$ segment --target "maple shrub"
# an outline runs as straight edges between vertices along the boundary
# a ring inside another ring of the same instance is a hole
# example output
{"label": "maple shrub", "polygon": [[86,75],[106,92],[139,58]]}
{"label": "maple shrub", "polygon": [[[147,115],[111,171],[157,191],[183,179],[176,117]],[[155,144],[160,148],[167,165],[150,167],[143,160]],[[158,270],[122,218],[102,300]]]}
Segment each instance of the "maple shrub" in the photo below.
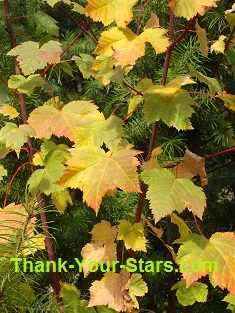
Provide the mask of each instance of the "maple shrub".
{"label": "maple shrub", "polygon": [[[234,84],[235,66],[235,6],[232,1],[212,0],[139,0],[110,0],[64,1],[48,0],[18,1],[0,0],[2,40],[0,58],[0,112],[1,118],[0,141],[1,161],[0,170],[2,207],[0,211],[0,312],[40,312],[90,313],[139,312],[146,310],[157,312],[207,312],[235,311],[235,216],[225,208],[225,200],[234,206],[235,183],[228,179],[224,184],[223,170],[233,173],[235,142],[233,133],[235,104]],[[221,204],[228,219],[224,226],[211,226],[214,217],[220,214],[213,208]],[[74,240],[71,246],[63,238],[64,232],[58,229],[66,222]],[[52,293],[44,291],[50,282]],[[78,277],[73,283],[69,272]],[[67,260],[62,253],[67,249]],[[77,233],[80,241],[76,246]]]}

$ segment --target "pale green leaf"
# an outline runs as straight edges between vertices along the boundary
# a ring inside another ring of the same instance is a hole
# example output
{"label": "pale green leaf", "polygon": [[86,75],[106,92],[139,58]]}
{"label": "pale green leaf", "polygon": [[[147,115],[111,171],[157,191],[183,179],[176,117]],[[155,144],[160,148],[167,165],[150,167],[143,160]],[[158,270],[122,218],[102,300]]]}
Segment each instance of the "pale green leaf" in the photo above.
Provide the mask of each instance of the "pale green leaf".
{"label": "pale green leaf", "polygon": [[73,2],[72,1],[73,7],[73,9],[72,10],[81,14],[85,14],[84,10],[84,6],[83,8],[80,4]]}
{"label": "pale green leaf", "polygon": [[207,286],[208,285],[198,282],[196,282],[191,285],[187,288],[186,285],[186,281],[182,280],[176,284],[170,289],[173,290],[177,289],[176,294],[178,301],[181,305],[186,306],[193,305],[196,301],[199,302],[206,302],[208,293]]}
{"label": "pale green leaf", "polygon": [[191,231],[187,225],[184,220],[174,213],[171,213],[171,222],[177,225],[179,229],[180,235],[182,237],[187,237]]}
{"label": "pale green leaf", "polygon": [[143,275],[134,273],[131,277],[129,291],[128,290],[128,295],[130,296],[134,303],[136,308],[138,309],[139,308],[139,304],[136,298],[136,296],[141,296],[141,297],[148,292],[148,288],[146,283],[143,281],[142,276]]}
{"label": "pale green leaf", "polygon": [[209,50],[207,43],[206,30],[200,27],[197,21],[195,25],[197,36],[198,36],[198,40],[200,45],[200,51],[203,55],[207,56],[208,54],[208,48]]}
{"label": "pale green leaf", "polygon": [[41,26],[46,29],[46,31],[50,34],[55,36],[59,36],[59,27],[55,24],[59,23],[53,18],[47,14],[41,11],[37,11],[37,12],[33,14],[33,18],[38,25]]}
{"label": "pale green leaf", "polygon": [[87,54],[80,54],[80,57],[77,57],[75,60],[75,62],[79,69],[85,79],[88,79],[89,77],[94,75],[94,73],[91,69],[91,68],[95,61],[93,57]]}
{"label": "pale green leaf", "polygon": [[68,190],[69,189],[65,189],[58,192],[52,193],[51,198],[52,196],[52,201],[56,208],[61,214],[64,213],[65,210],[67,206],[67,202],[68,203],[72,205],[73,203],[71,196]]}
{"label": "pale green leaf", "polygon": [[7,175],[7,171],[0,163],[0,181],[4,178],[2,177]]}
{"label": "pale green leaf", "polygon": [[48,64],[46,63],[52,64],[56,64],[60,62],[60,54],[62,53],[61,44],[56,41],[50,40],[39,48],[39,43],[31,41],[25,42],[10,50],[7,55],[16,56],[21,68],[24,75],[29,75],[33,73],[38,69],[42,69]]}
{"label": "pale green leaf", "polygon": [[210,50],[211,54],[213,51],[217,54],[218,53],[224,53],[225,48],[225,44],[224,40],[227,38],[223,35],[219,36],[219,39],[212,44]]}
{"label": "pale green leaf", "polygon": [[19,157],[20,150],[23,145],[27,142],[27,137],[30,136],[34,136],[35,134],[34,130],[28,125],[20,125],[19,127],[15,124],[10,122],[5,125],[5,126],[1,128],[0,133],[0,140],[2,140],[6,143],[6,147],[7,147],[14,150],[18,156]]}
{"label": "pale green leaf", "polygon": [[166,169],[157,168],[152,170],[146,170],[141,173],[141,177],[144,182],[148,185],[148,190],[146,194],[147,199],[150,201],[150,207],[155,218],[156,222],[163,217],[170,214],[174,211],[181,213],[186,207],[190,210],[201,219],[206,205],[206,199],[205,195],[200,187],[195,186],[189,179],[175,179],[173,174],[170,170]]}
{"label": "pale green leaf", "polygon": [[211,95],[214,96],[216,92],[222,92],[221,86],[215,78],[212,78],[208,77],[197,71],[190,65],[189,66],[190,72],[190,76],[198,78],[199,81],[208,85]]}
{"label": "pale green leaf", "polygon": [[38,74],[34,74],[27,77],[27,78],[21,75],[11,75],[9,81],[8,79],[8,84],[9,88],[18,89],[18,91],[22,93],[26,93],[29,97],[32,94],[35,88],[35,87],[39,87],[44,85],[45,83],[44,79]]}
{"label": "pale green leaf", "polygon": [[187,91],[183,90],[178,90],[179,88],[175,87],[161,86],[157,86],[157,88],[145,92],[144,96],[145,100],[144,107],[144,113],[148,124],[161,120],[170,127],[174,127],[178,130],[184,130],[193,128],[189,119],[194,111],[193,107],[191,106],[195,104],[193,99],[192,99]]}
{"label": "pale green leaf", "polygon": [[144,231],[143,226],[139,223],[135,223],[132,225],[129,221],[125,220],[120,220],[119,222],[118,231],[118,235],[117,240],[123,240],[125,245],[127,249],[131,249],[134,251],[142,251],[146,252],[146,239],[144,235]]}

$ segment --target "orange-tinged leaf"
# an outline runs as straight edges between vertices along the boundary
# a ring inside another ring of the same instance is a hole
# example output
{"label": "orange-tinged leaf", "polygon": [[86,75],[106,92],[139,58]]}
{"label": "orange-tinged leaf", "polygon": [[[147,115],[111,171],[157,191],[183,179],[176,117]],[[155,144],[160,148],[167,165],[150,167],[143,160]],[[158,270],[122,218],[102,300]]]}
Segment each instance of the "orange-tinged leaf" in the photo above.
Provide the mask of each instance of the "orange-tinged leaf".
{"label": "orange-tinged leaf", "polygon": [[89,147],[83,146],[85,147],[77,147],[70,150],[72,157],[67,162],[68,166],[64,172],[58,183],[63,186],[74,188],[80,188],[83,192],[83,200],[98,213],[99,208],[103,197],[109,190],[114,190],[118,187],[127,192],[140,192],[138,177],[136,170],[139,163],[135,156],[139,154],[139,151],[129,150],[120,150],[105,153],[100,147],[93,146]]}
{"label": "orange-tinged leaf", "polygon": [[98,107],[89,101],[72,101],[63,107],[60,111],[54,107],[48,105],[44,105],[32,111],[28,119],[29,125],[34,129],[36,133],[36,137],[41,138],[49,139],[51,136],[53,134],[59,137],[64,136],[68,138],[72,141],[76,141],[78,134],[77,128],[79,124],[86,116],[88,114],[96,113]]}
{"label": "orange-tinged leaf", "polygon": [[208,180],[207,175],[205,169],[205,159],[191,152],[190,150],[186,149],[184,157],[181,163],[174,168],[173,171],[175,175],[176,178],[187,178],[192,179],[194,176],[199,175],[201,179],[201,185],[204,186],[208,184]]}
{"label": "orange-tinged leaf", "polygon": [[133,65],[138,58],[144,55],[145,51],[145,38],[138,36],[132,32],[132,30],[125,28],[112,27],[108,30],[103,32],[102,33],[97,46],[94,53],[99,54],[105,56],[110,56],[114,55],[114,56],[120,64],[123,67],[127,65]]}
{"label": "orange-tinged leaf", "polygon": [[52,64],[56,64],[60,62],[60,55],[62,51],[60,42],[50,40],[46,43],[40,48],[38,43],[31,41],[25,42],[10,50],[7,55],[11,55],[16,56],[21,68],[24,75],[29,75],[33,73],[38,69],[42,69],[48,64],[46,63]]}
{"label": "orange-tinged leaf", "polygon": [[186,179],[175,179],[173,173],[167,169],[156,168],[152,170],[146,170],[141,173],[141,177],[148,186],[148,190],[146,194],[147,199],[150,201],[150,207],[153,213],[156,222],[163,217],[170,214],[174,211],[181,213],[186,207],[192,211],[196,215],[201,219],[206,205],[206,199],[205,195],[200,187],[195,186],[190,180]]}
{"label": "orange-tinged leaf", "polygon": [[173,11],[176,17],[184,17],[188,20],[189,20],[194,17],[197,13],[201,15],[203,15],[207,12],[210,7],[216,7],[216,4],[217,0],[171,0],[169,4],[170,9]]}
{"label": "orange-tinged leaf", "polygon": [[198,23],[199,22],[196,22],[195,26],[200,46],[200,50],[203,55],[207,56],[208,54],[208,48],[209,50],[207,43],[206,30],[200,27]]}
{"label": "orange-tinged leaf", "polygon": [[34,226],[36,222],[36,217],[31,218],[29,223],[28,220],[29,215],[28,213],[23,205],[21,204],[16,205],[15,203],[11,203],[4,208],[0,210],[0,243],[4,243],[8,241],[12,235],[17,235],[21,238],[22,233],[18,231],[22,230],[22,232],[26,226],[25,234],[27,235],[27,238],[32,238],[34,235]]}
{"label": "orange-tinged leaf", "polygon": [[[178,238],[174,243],[182,243],[178,251],[176,262],[180,265],[180,269],[184,278],[186,281],[186,285],[189,286],[200,278],[209,274],[210,278],[216,286],[217,285],[223,289],[227,288],[231,295],[235,296],[235,234],[231,232],[220,233],[218,232],[213,234],[209,240],[197,234],[190,234],[188,238]],[[194,262],[196,270],[192,270],[192,263]]]}
{"label": "orange-tinged leaf", "polygon": [[145,30],[149,28],[156,28],[160,27],[159,19],[157,15],[155,13],[151,12],[151,16],[147,22],[144,28]]}
{"label": "orange-tinged leaf", "polygon": [[135,223],[132,225],[129,221],[125,220],[120,220],[119,223],[120,223],[118,227],[118,235],[117,240],[123,240],[125,245],[127,249],[131,249],[134,251],[142,251],[146,252],[146,239],[144,235],[144,231],[143,226],[139,223]]}
{"label": "orange-tinged leaf", "polygon": [[3,114],[5,116],[9,116],[10,119],[12,119],[19,116],[19,114],[15,108],[7,104],[3,104],[0,108],[0,114]]}
{"label": "orange-tinged leaf", "polygon": [[144,31],[140,36],[141,37],[145,38],[145,40],[151,44],[156,52],[158,54],[166,51],[170,44],[169,39],[165,36],[164,35],[168,32],[164,29],[160,28],[149,28],[145,30]]}
{"label": "orange-tinged leaf", "polygon": [[221,93],[218,93],[219,98],[223,100],[225,106],[233,111],[235,111],[235,95],[225,93],[225,92]]}
{"label": "orange-tinged leaf", "polygon": [[89,15],[94,21],[100,21],[106,26],[110,24],[115,21],[119,27],[126,27],[130,22],[133,18],[132,8],[136,3],[139,0],[128,0],[130,1],[122,0],[88,0],[87,6],[86,6],[84,10],[85,14]]}
{"label": "orange-tinged leaf", "polygon": [[98,242],[103,244],[108,242],[110,241],[114,241],[117,235],[117,230],[116,226],[111,226],[110,222],[103,220],[101,222],[95,225],[90,233],[92,234],[92,241],[98,241]]}
{"label": "orange-tinged leaf", "polygon": [[101,280],[93,282],[90,288],[90,299],[88,307],[100,305],[108,305],[108,307],[120,312],[122,311],[130,313],[135,306],[135,304],[131,297],[127,294],[130,287],[130,274],[123,268],[120,273],[107,272]]}

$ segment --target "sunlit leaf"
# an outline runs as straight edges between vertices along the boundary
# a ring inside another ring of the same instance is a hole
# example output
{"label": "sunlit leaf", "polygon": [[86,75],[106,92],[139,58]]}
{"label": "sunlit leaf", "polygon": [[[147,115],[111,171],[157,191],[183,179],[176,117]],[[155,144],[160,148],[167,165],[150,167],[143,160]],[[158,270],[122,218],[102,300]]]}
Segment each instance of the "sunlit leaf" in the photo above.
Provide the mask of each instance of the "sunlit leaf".
{"label": "sunlit leaf", "polygon": [[190,180],[186,179],[175,179],[173,174],[170,170],[166,169],[157,168],[152,170],[146,170],[141,173],[141,177],[148,186],[148,190],[146,194],[147,199],[150,201],[150,207],[155,218],[156,222],[163,217],[170,214],[174,211],[181,213],[186,207],[192,211],[196,215],[201,219],[206,205],[205,195],[200,187],[195,186]]}
{"label": "sunlit leaf", "polygon": [[224,40],[227,38],[223,35],[219,36],[219,39],[212,44],[210,50],[211,54],[213,51],[217,54],[218,53],[224,53],[225,48],[225,44]]}
{"label": "sunlit leaf", "polygon": [[95,21],[101,21],[105,26],[110,24],[115,21],[119,27],[126,27],[133,18],[132,8],[138,0],[128,0],[130,1],[122,0],[102,0],[98,1],[94,0],[88,0],[87,6],[85,7],[84,12],[88,15]]}
{"label": "sunlit leaf", "polygon": [[15,108],[7,104],[3,104],[0,108],[0,114],[3,114],[5,116],[9,116],[9,119],[13,119],[19,116],[19,114]]}
{"label": "sunlit leaf", "polygon": [[51,197],[52,199],[52,201],[56,208],[60,213],[64,213],[65,210],[67,206],[67,204],[68,202],[71,206],[73,203],[73,202],[70,194],[68,189],[65,189],[58,192],[52,193]]}
{"label": "sunlit leaf", "polygon": [[27,77],[27,78],[21,75],[11,75],[9,81],[8,79],[8,84],[9,88],[19,89],[17,90],[22,93],[26,93],[29,97],[32,94],[35,88],[35,87],[39,87],[44,85],[45,83],[44,79],[38,74],[34,74]]}
{"label": "sunlit leaf", "polygon": [[206,30],[200,27],[198,23],[199,22],[196,22],[195,26],[200,46],[200,50],[203,55],[207,56],[208,54],[208,48],[209,50],[207,43]]}

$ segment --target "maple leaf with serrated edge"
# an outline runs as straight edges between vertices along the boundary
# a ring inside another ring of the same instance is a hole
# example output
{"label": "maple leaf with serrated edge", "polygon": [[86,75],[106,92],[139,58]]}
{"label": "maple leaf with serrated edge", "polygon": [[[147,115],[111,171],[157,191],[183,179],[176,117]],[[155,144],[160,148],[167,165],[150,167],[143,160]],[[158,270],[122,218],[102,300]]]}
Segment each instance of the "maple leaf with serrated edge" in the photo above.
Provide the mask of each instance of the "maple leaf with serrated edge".
{"label": "maple leaf with serrated edge", "polygon": [[67,204],[68,202],[71,206],[73,203],[73,202],[70,194],[68,189],[65,189],[58,192],[52,193],[51,197],[52,199],[52,201],[56,208],[61,214],[64,213],[65,210],[67,206]]}
{"label": "maple leaf with serrated edge", "polygon": [[148,124],[161,120],[170,127],[174,126],[178,130],[184,130],[193,128],[189,119],[194,111],[192,107],[195,103],[187,91],[181,89],[177,86],[162,86],[158,85],[151,88],[144,93],[144,100],[145,98],[144,107],[144,113]]}
{"label": "maple leaf with serrated edge", "polygon": [[30,125],[20,125],[19,128],[16,124],[9,122],[5,124],[5,126],[1,128],[0,133],[0,140],[4,141],[6,143],[6,147],[13,149],[16,153],[19,158],[20,149],[27,141],[27,137],[30,136],[34,136],[35,134],[34,130],[33,129]]}
{"label": "maple leaf with serrated edge", "polygon": [[103,220],[101,222],[95,225],[90,233],[91,235],[92,233],[92,241],[98,241],[98,242],[103,244],[110,241],[114,241],[117,235],[117,230],[116,226],[111,226],[110,222]]}
{"label": "maple leaf with serrated edge", "polygon": [[113,309],[119,312],[122,311],[130,313],[135,306],[135,304],[132,299],[128,294],[128,291],[130,287],[130,274],[123,268],[120,273],[107,272],[100,281],[94,281],[89,289],[90,293],[90,299],[88,307],[96,306],[101,305],[108,305],[108,307]]}
{"label": "maple leaf with serrated edge", "polygon": [[91,114],[97,111],[98,107],[94,105],[91,101],[73,101],[63,106],[62,110],[59,110],[54,107],[45,104],[42,106],[33,110],[30,115],[28,119],[28,123],[35,131],[37,138],[42,138],[49,139],[51,136],[53,134],[59,137],[64,136],[68,138],[72,141],[75,141],[77,138],[77,127],[82,119],[85,118],[87,114]]}
{"label": "maple leaf with serrated edge", "polygon": [[102,33],[97,46],[94,53],[105,56],[114,56],[120,64],[123,67],[127,65],[134,65],[136,60],[145,54],[145,38],[138,36],[132,32],[129,28],[123,28],[113,27],[103,32]]}
{"label": "maple leaf with serrated edge", "polygon": [[181,305],[186,306],[193,305],[196,301],[199,302],[206,302],[208,293],[208,286],[205,284],[198,282],[196,282],[191,285],[190,285],[187,289],[185,280],[182,280],[172,286],[171,290],[176,290],[177,288],[176,295],[178,301]]}
{"label": "maple leaf with serrated edge", "polygon": [[173,173],[168,169],[157,168],[152,170],[146,170],[141,173],[141,179],[148,185],[148,189],[146,195],[147,198],[150,202],[150,207],[155,218],[156,222],[163,217],[170,214],[174,211],[181,213],[186,207],[192,211],[196,215],[201,219],[206,205],[206,199],[205,195],[200,187],[195,186],[189,179],[175,179]]}
{"label": "maple leaf with serrated edge", "polygon": [[78,147],[69,150],[71,154],[71,158],[66,163],[68,166],[64,172],[64,173],[57,183],[65,187],[78,188],[83,191],[83,200],[94,209],[97,215],[103,197],[108,191],[120,188],[126,192],[140,192],[138,177],[136,170],[139,162],[135,156],[139,154],[141,151],[127,150],[129,149],[106,152],[99,147],[92,146],[90,147],[85,146],[83,147]]}
{"label": "maple leaf with serrated edge", "polygon": [[18,91],[22,93],[26,93],[29,97],[32,94],[35,88],[35,87],[39,87],[44,85],[45,83],[44,79],[38,74],[34,74],[27,77],[27,78],[21,75],[11,75],[9,80],[8,81],[8,86],[9,88],[18,89]]}
{"label": "maple leaf with serrated edge", "polygon": [[100,21],[106,26],[110,24],[115,21],[117,24],[117,26],[124,27],[126,27],[130,22],[133,18],[132,7],[135,5],[138,0],[128,0],[130,1],[122,0],[102,0],[98,1],[94,0],[88,0],[88,1],[87,5],[84,10],[85,14],[89,15],[94,21]]}
{"label": "maple leaf with serrated edge", "polygon": [[55,64],[60,63],[60,55],[62,52],[61,45],[59,42],[51,40],[49,41],[39,48],[39,43],[31,41],[25,42],[10,50],[7,55],[16,56],[22,71],[24,75],[29,75],[33,73],[39,69],[43,69],[47,64],[47,63],[51,64]]}
{"label": "maple leaf with serrated edge", "polygon": [[174,13],[175,17],[184,17],[188,20],[189,20],[194,17],[197,13],[201,15],[204,15],[210,7],[216,7],[216,4],[217,0],[171,0],[169,4],[168,4],[170,8]]}
{"label": "maple leaf with serrated edge", "polygon": [[144,31],[144,32],[140,34],[140,37],[146,38],[144,39],[151,44],[157,54],[161,53],[166,51],[170,44],[169,39],[165,36],[164,36],[167,32],[167,30],[160,28],[149,28],[145,30]]}
{"label": "maple leaf with serrated edge", "polygon": [[65,305],[63,309],[64,313],[70,313],[74,312],[85,313],[96,313],[95,309],[93,308],[87,308],[88,302],[88,301],[83,299],[82,301],[80,298],[81,294],[79,290],[73,284],[65,283],[67,282],[64,283],[60,281],[60,292],[59,296],[63,298],[63,304]]}
{"label": "maple leaf with serrated edge", "polygon": [[[173,242],[182,244],[178,250],[176,262],[180,265],[180,270],[186,282],[186,286],[189,286],[200,278],[208,274],[213,283],[223,289],[227,288],[231,295],[235,296],[235,234],[231,232],[220,233],[218,232],[213,234],[209,240],[197,234],[191,234],[187,237],[177,239]],[[196,270],[192,271],[191,267],[193,262],[198,264],[195,265],[201,267]]]}
{"label": "maple leaf with serrated edge", "polygon": [[32,195],[33,196],[37,196],[36,195],[39,191],[47,195],[53,193],[62,191],[65,188],[54,183],[61,177],[65,168],[65,166],[61,163],[64,157],[64,154],[59,150],[60,149],[49,152],[46,156],[43,163],[45,167],[42,169],[38,169],[32,173],[28,180],[27,185],[29,185],[29,190]]}
{"label": "maple leaf with serrated edge", "polygon": [[218,53],[224,53],[225,48],[225,44],[224,40],[227,38],[223,35],[219,36],[219,39],[212,44],[210,50],[211,54],[213,51],[217,54]]}
{"label": "maple leaf with serrated edge", "polygon": [[139,309],[139,304],[137,300],[136,296],[144,296],[144,294],[148,292],[148,288],[146,283],[143,281],[142,276],[141,274],[132,274],[130,282],[130,286],[129,289],[128,294],[131,298],[133,301],[135,305],[135,308]]}
{"label": "maple leaf with serrated edge", "polygon": [[229,94],[228,94],[225,92],[221,93],[218,93],[219,98],[223,100],[224,102],[225,107],[226,107],[232,110],[233,111],[235,111],[235,95]]}
{"label": "maple leaf with serrated edge", "polygon": [[143,226],[139,223],[135,223],[132,225],[129,221],[125,220],[120,220],[119,223],[117,240],[123,240],[127,249],[131,249],[134,251],[142,251],[146,252],[146,239],[144,235],[144,231]]}

